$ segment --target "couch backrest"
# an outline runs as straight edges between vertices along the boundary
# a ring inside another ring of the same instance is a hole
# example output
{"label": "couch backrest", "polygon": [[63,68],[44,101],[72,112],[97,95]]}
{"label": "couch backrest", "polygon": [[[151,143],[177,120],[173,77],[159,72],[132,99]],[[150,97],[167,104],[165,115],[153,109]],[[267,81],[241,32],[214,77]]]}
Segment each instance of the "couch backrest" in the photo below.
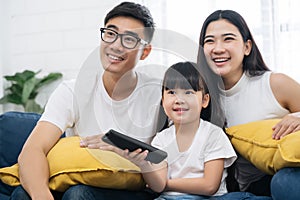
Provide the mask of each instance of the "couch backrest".
{"label": "couch backrest", "polygon": [[0,168],[12,165],[16,163],[19,154],[27,138],[36,124],[39,119],[41,115],[36,113],[17,112],[11,111],[13,112],[7,112],[1,115],[0,116]]}

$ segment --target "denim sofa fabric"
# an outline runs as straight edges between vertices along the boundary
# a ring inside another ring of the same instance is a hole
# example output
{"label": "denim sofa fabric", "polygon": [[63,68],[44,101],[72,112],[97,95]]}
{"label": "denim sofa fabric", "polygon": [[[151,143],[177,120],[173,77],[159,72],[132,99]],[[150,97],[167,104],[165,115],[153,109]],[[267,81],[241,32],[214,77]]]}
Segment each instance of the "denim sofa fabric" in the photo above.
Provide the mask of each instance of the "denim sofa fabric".
{"label": "denim sofa fabric", "polygon": [[[10,166],[17,163],[17,159],[20,152],[27,138],[36,124],[39,119],[41,115],[36,113],[17,112],[11,111],[13,112],[7,112],[0,115],[0,168]],[[5,184],[0,181],[0,199],[3,200],[9,199],[9,196],[14,188]]]}

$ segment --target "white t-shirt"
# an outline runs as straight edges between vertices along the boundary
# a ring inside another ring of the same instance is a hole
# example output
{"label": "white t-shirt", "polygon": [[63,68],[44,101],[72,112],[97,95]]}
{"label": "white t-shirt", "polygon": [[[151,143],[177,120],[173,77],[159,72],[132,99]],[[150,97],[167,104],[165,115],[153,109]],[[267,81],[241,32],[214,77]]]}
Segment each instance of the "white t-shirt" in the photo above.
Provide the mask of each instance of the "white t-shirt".
{"label": "white t-shirt", "polygon": [[[203,177],[204,173],[204,163],[213,160],[223,158],[225,159],[224,168],[229,167],[236,160],[236,155],[234,150],[229,140],[223,130],[209,122],[205,121],[201,119],[199,128],[189,149],[184,152],[180,152],[176,140],[175,128],[173,125],[169,128],[164,130],[156,135],[152,141],[152,145],[164,150],[168,153],[167,161],[168,163],[168,179],[181,178],[190,178]],[[225,180],[227,173],[226,169],[224,169],[222,178],[220,186],[218,190],[213,196],[218,196],[227,193],[226,185]],[[178,195],[183,194],[178,192],[166,192],[166,194],[173,195]]]}
{"label": "white t-shirt", "polygon": [[107,93],[104,87],[102,79],[102,74],[96,76],[95,80],[88,81],[83,83],[72,81],[64,81],[53,93],[50,97],[46,106],[45,111],[41,117],[40,121],[47,121],[52,123],[58,127],[63,131],[67,131],[67,136],[75,135],[84,136],[93,135],[107,132],[110,129],[114,129],[135,138],[145,142],[150,143],[156,131],[156,121],[161,98],[161,80],[150,77],[137,71],[138,82],[135,89],[130,96],[125,99],[118,101],[113,100]]}
{"label": "white t-shirt", "polygon": [[[222,96],[222,100],[224,105],[225,111],[228,127],[246,123],[261,120],[277,118],[281,118],[290,113],[288,110],[282,107],[276,99],[272,91],[270,83],[270,77],[272,72],[265,72],[262,76],[249,77],[245,72],[241,78],[235,86],[228,90],[224,91],[225,96]],[[258,169],[243,157],[239,156],[236,163],[236,177],[239,184],[241,190],[245,191],[250,184],[258,180],[267,174]]]}

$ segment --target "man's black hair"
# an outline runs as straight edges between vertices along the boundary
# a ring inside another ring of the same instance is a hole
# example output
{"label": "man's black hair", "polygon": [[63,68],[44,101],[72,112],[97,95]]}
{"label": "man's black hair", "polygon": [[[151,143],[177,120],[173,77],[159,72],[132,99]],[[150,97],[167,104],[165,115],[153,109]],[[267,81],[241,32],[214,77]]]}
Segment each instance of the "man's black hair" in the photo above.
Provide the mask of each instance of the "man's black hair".
{"label": "man's black hair", "polygon": [[144,6],[137,3],[131,2],[122,2],[111,10],[106,16],[104,20],[104,24],[106,25],[109,20],[116,17],[122,16],[127,17],[131,17],[140,21],[144,24],[145,30],[146,39],[149,43],[152,40],[155,28],[154,29],[155,26],[154,21],[150,12],[148,8]]}

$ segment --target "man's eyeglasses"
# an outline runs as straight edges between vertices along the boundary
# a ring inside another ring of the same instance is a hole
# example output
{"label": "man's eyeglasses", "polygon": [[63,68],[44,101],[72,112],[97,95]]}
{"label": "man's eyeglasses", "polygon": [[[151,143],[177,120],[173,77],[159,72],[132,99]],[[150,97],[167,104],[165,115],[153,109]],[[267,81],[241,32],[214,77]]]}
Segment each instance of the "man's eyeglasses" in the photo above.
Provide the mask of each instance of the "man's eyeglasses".
{"label": "man's eyeglasses", "polygon": [[121,38],[121,42],[122,46],[128,49],[134,49],[137,45],[139,42],[144,45],[148,44],[146,41],[136,36],[129,34],[121,34],[115,31],[108,28],[100,28],[101,34],[101,38],[104,42],[109,43],[111,43],[115,42],[118,38],[119,37]]}

